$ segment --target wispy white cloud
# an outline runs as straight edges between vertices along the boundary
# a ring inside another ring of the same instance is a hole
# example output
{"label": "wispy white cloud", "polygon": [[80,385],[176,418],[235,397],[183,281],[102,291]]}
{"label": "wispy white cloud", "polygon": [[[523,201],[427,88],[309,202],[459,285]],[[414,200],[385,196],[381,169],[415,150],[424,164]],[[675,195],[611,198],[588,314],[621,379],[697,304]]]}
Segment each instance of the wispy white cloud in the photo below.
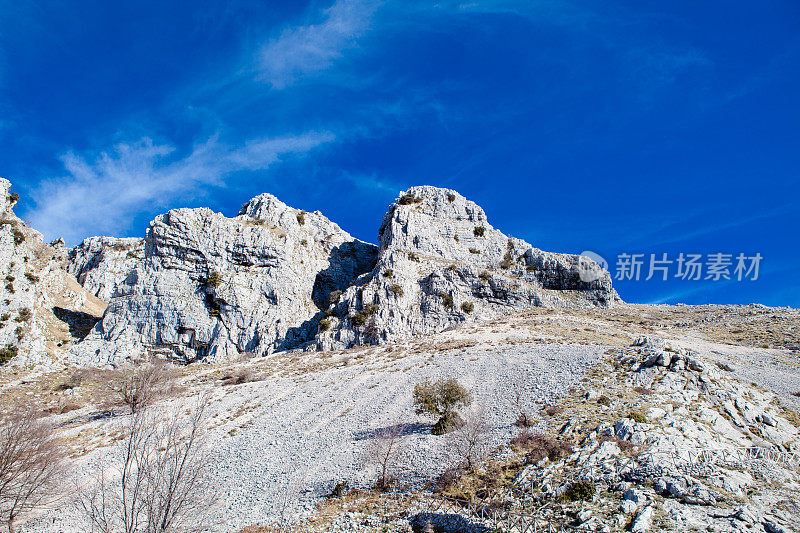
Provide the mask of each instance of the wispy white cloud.
{"label": "wispy white cloud", "polygon": [[162,208],[176,201],[200,196],[210,187],[224,184],[226,176],[238,171],[265,169],[285,155],[304,153],[333,140],[335,136],[328,132],[310,132],[299,135],[254,140],[236,148],[225,145],[215,137],[197,146],[185,157],[173,158],[176,150],[172,145],[154,143],[149,137],[133,143],[116,145],[112,151],[83,155],[70,152],[60,157],[68,174],[58,179],[43,182],[34,193],[36,207],[26,215],[32,226],[43,232],[47,238],[63,237],[70,244],[97,233],[115,235],[129,228],[131,218],[143,212],[152,212],[153,208]]}
{"label": "wispy white cloud", "polygon": [[323,20],[319,23],[285,28],[279,36],[270,40],[257,54],[257,68],[259,78],[271,84],[274,88],[281,89],[291,85],[303,76],[327,69],[343,54],[344,50],[356,46],[358,38],[369,29],[373,14],[380,2],[373,0],[337,0],[334,4],[323,12]]}

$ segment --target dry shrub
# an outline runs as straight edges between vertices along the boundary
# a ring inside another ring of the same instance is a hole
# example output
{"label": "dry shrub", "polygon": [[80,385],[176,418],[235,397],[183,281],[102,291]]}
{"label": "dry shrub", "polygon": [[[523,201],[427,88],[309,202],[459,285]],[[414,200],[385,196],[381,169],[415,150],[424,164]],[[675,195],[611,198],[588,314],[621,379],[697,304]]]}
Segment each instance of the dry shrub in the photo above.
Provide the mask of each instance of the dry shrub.
{"label": "dry shrub", "polygon": [[388,490],[394,485],[397,466],[404,453],[404,444],[402,440],[402,433],[400,424],[395,425],[379,430],[368,446],[366,453],[366,464],[377,469],[377,480],[374,488],[381,490]]}
{"label": "dry shrub", "polygon": [[555,416],[563,412],[564,408],[560,406],[556,405],[550,405],[544,408],[544,412],[549,416]]}
{"label": "dry shrub", "polygon": [[489,450],[489,427],[485,420],[484,410],[481,408],[471,410],[466,414],[462,425],[449,433],[448,438],[449,449],[462,461],[468,471],[474,471],[487,457]]}
{"label": "dry shrub", "polygon": [[103,464],[98,470],[95,483],[84,488],[79,498],[79,504],[93,530],[104,532],[123,531],[133,533],[158,533],[200,531],[205,527],[203,519],[214,496],[208,492],[211,488],[203,479],[208,463],[208,459],[202,427],[207,399],[201,399],[198,405],[184,414],[178,411],[168,415],[152,408],[141,409],[132,414],[126,428],[125,438],[120,442],[120,454],[112,465]]}
{"label": "dry shrub", "polygon": [[643,395],[647,395],[652,393],[652,390],[648,388],[640,386],[637,386],[633,389],[638,393]]}
{"label": "dry shrub", "polygon": [[253,369],[247,368],[241,368],[230,374],[227,374],[220,379],[222,386],[238,385],[256,381],[259,381],[258,376],[254,373]]}
{"label": "dry shrub", "polygon": [[526,456],[526,463],[535,463],[546,457],[551,461],[556,461],[567,455],[571,452],[571,444],[553,439],[545,435],[539,434],[532,434],[530,438],[526,443],[529,452]]}
{"label": "dry shrub", "polygon": [[35,409],[19,406],[0,413],[0,518],[12,533],[15,529],[15,522],[19,515],[37,508],[45,503],[45,500],[54,495],[62,472],[61,466],[65,450],[55,437],[52,426],[38,419]]}
{"label": "dry shrub", "polygon": [[163,362],[157,361],[139,366],[131,370],[118,372],[112,383],[112,388],[114,392],[113,398],[117,405],[125,405],[130,409],[131,413],[135,413],[151,405],[157,401],[167,396],[174,391],[172,382],[173,374]]}

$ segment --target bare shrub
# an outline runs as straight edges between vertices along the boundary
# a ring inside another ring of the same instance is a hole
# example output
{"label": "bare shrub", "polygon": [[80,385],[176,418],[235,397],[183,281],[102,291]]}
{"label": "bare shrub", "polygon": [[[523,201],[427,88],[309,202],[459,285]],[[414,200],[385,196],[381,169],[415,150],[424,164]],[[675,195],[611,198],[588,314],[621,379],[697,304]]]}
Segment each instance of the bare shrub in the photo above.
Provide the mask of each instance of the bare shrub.
{"label": "bare shrub", "polygon": [[379,430],[368,446],[366,453],[366,463],[376,469],[378,478],[374,487],[382,490],[386,490],[392,487],[396,481],[395,474],[397,466],[404,453],[404,444],[402,440],[402,433],[399,423]]}
{"label": "bare shrub", "polygon": [[222,386],[238,385],[255,381],[258,381],[258,377],[251,368],[241,368],[230,374],[227,374],[220,379]]}
{"label": "bare shrub", "polygon": [[563,412],[564,408],[560,406],[556,405],[551,405],[544,408],[544,412],[549,416],[555,416]]}
{"label": "bare shrub", "polygon": [[485,414],[482,408],[472,410],[465,415],[463,425],[451,431],[448,437],[450,449],[463,463],[467,471],[472,471],[484,461],[488,454],[489,450],[488,440],[489,436],[489,427],[485,420]]}
{"label": "bare shrub", "polygon": [[199,531],[204,527],[202,518],[211,501],[211,496],[204,492],[208,485],[202,480],[207,464],[205,445],[202,429],[203,416],[207,401],[202,399],[197,406],[186,415],[176,413],[165,417],[156,409],[141,409],[132,414],[126,428],[126,435],[121,444],[121,455],[112,467],[102,466],[97,474],[96,482],[80,494],[79,505],[94,529],[105,533],[121,531],[128,533],[158,533]]}
{"label": "bare shrub", "polygon": [[545,435],[539,434],[531,434],[525,438],[525,448],[529,451],[526,457],[526,463],[535,463],[545,457],[552,461],[556,461],[570,453],[572,448],[570,443],[565,442],[553,439]]}
{"label": "bare shrub", "polygon": [[535,425],[535,421],[529,413],[529,402],[530,392],[526,385],[525,373],[519,372],[510,378],[507,392],[504,398],[511,408],[515,410],[518,414],[516,419],[514,425],[521,428],[526,428]]}
{"label": "bare shrub", "polygon": [[43,504],[45,500],[54,495],[61,472],[61,465],[64,454],[63,446],[54,438],[53,427],[37,418],[35,410],[28,408],[16,407],[0,413],[0,520],[6,523],[9,531],[13,533],[15,529],[15,522],[19,515],[32,510]]}
{"label": "bare shrub", "polygon": [[138,366],[132,370],[119,372],[112,386],[115,399],[119,403],[128,407],[133,414],[151,405],[168,394],[172,387],[172,374],[163,362],[159,361]]}

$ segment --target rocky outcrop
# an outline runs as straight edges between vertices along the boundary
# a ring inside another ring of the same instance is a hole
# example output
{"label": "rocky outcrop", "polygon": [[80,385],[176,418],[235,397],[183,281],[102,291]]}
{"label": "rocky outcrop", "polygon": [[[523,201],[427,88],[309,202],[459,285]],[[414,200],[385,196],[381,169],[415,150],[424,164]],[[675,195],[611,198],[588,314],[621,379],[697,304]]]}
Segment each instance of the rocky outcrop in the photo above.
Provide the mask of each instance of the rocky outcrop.
{"label": "rocky outcrop", "polygon": [[64,262],[64,269],[75,278],[87,291],[101,299],[107,301],[116,295],[118,288],[131,273],[144,256],[144,240],[140,238],[91,237],[86,239],[81,243],[67,252]]}
{"label": "rocky outcrop", "polygon": [[208,209],[175,209],[151,221],[144,243],[144,257],[116,288],[103,319],[73,354],[75,362],[110,363],[156,355],[182,361],[232,359],[246,353],[260,355],[300,345],[314,337],[322,314],[317,304],[328,300],[330,291],[345,289],[356,277],[373,269],[377,247],[356,240],[318,212],[308,213],[289,207],[270,194],[262,194],[244,205],[237,217],[229,218]]}
{"label": "rocky outcrop", "polygon": [[22,366],[44,365],[51,366],[59,361],[66,350],[80,340],[96,322],[106,306],[88,293],[68,274],[62,270],[59,259],[60,247],[43,243],[42,235],[28,226],[14,214],[13,207],[20,197],[10,191],[10,181],[0,178],[0,273],[3,279],[0,287],[0,362]]}
{"label": "rocky outcrop", "polygon": [[506,313],[536,306],[559,307],[608,306],[620,299],[612,288],[609,274],[590,259],[580,256],[544,252],[534,248],[523,240],[509,237],[490,225],[482,208],[452,190],[422,186],[409,189],[394,202],[385,216],[379,232],[380,256],[374,271],[360,279],[328,307],[317,338],[319,349],[341,348],[364,343],[378,343],[413,335],[434,333],[468,321],[491,319]]}

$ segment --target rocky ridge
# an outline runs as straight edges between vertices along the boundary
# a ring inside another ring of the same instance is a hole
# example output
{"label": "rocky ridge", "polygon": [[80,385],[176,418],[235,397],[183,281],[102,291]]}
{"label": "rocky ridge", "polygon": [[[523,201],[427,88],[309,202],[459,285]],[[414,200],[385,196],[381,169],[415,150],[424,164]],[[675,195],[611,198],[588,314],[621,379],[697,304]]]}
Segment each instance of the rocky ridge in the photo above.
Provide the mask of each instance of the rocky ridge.
{"label": "rocky ridge", "polygon": [[70,252],[67,267],[92,293],[112,296],[109,310],[88,339],[74,350],[73,362],[102,364],[157,355],[182,361],[231,359],[247,354],[262,355],[277,350],[299,348],[326,350],[364,344],[378,344],[418,334],[430,334],[467,321],[483,320],[535,306],[560,307],[607,306],[619,301],[608,274],[587,258],[543,252],[518,239],[509,238],[488,224],[484,210],[454,191],[427,186],[410,188],[393,203],[379,228],[379,248],[353,238],[318,212],[308,213],[287,206],[269,193],[245,203],[237,217],[230,219],[206,209],[176,209],[153,220],[145,237],[141,260],[137,251],[138,242],[92,237]]}
{"label": "rocky ridge", "polygon": [[91,295],[71,276],[60,267],[63,254],[62,243],[45,244],[41,234],[28,226],[14,214],[13,207],[19,199],[18,195],[9,192],[11,185],[8,180],[0,178],[0,209],[2,213],[0,221],[0,272],[3,276],[2,301],[0,308],[0,346],[2,350],[0,361],[7,360],[16,366],[57,365],[67,351],[89,331],[105,308],[105,303]]}

